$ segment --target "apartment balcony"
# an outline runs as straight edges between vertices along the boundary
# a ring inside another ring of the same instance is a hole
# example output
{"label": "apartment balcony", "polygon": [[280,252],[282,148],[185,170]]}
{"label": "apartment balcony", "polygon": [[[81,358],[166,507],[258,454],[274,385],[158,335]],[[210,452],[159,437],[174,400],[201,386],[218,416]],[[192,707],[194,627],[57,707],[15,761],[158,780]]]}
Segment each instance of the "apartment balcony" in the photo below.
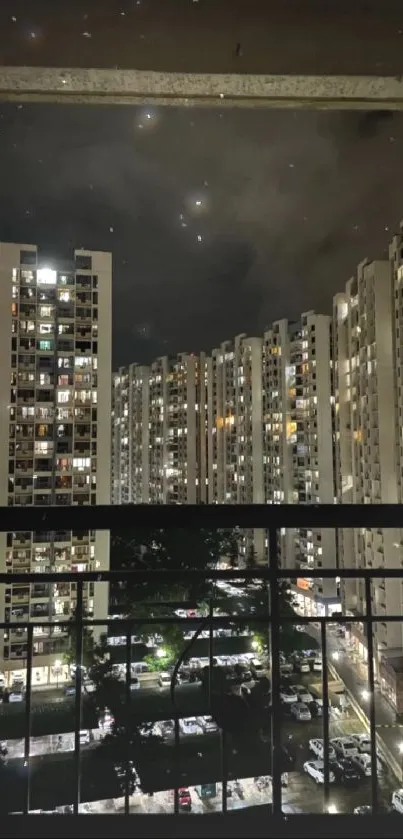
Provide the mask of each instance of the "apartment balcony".
{"label": "apartment balcony", "polygon": [[[144,836],[142,811],[163,812],[165,834],[156,831],[156,816],[148,816],[153,835],[178,835],[176,824],[183,825],[184,835],[234,835],[242,823],[245,835],[253,836],[254,818],[263,818],[267,835],[281,835],[286,826],[291,836],[303,836],[302,824],[314,823],[317,833],[338,836],[364,826],[367,837],[378,818],[382,820],[382,836],[394,835],[395,816],[384,811],[384,789],[375,771],[361,786],[361,800],[374,811],[370,821],[353,819],[349,803],[356,794],[350,791],[344,800],[344,789],[331,782],[329,759],[324,761],[323,784],[317,787],[301,770],[306,746],[289,772],[289,787],[282,787],[287,722],[280,696],[283,626],[299,623],[318,640],[325,666],[316,682],[323,698],[323,716],[320,720],[325,755],[336,724],[328,701],[339,663],[333,657],[335,638],[329,624],[353,630],[353,625],[363,625],[368,654],[367,704],[361,703],[361,728],[367,724],[373,767],[380,748],[391,749],[396,738],[393,728],[386,741],[388,726],[378,726],[379,697],[375,682],[374,645],[378,617],[371,596],[371,579],[401,579],[400,570],[368,571],[353,569],[309,571],[310,577],[324,580],[339,575],[344,580],[363,580],[365,608],[362,613],[306,616],[284,612],[279,588],[291,573],[279,567],[280,530],[335,528],[397,528],[401,519],[401,507],[297,506],[131,506],[27,509],[21,522],[21,509],[2,508],[1,528],[19,534],[22,523],[27,534],[40,528],[51,535],[73,531],[73,542],[88,542],[88,531],[107,530],[129,538],[138,527],[171,531],[190,543],[193,530],[265,530],[269,543],[268,561],[249,569],[195,567],[192,554],[184,566],[163,566],[156,572],[139,564],[133,571],[0,574],[0,585],[31,586],[31,620],[17,616],[11,624],[2,624],[14,641],[4,666],[7,673],[25,665],[26,695],[21,705],[0,705],[0,740],[9,742],[10,755],[1,768],[3,813],[48,811],[73,814],[114,812],[131,819],[133,832]],[[110,646],[114,656],[121,650],[124,669],[124,726],[161,725],[161,720],[172,720],[170,739],[155,742],[150,752],[144,742],[136,747],[137,789],[133,793],[131,752],[124,752],[120,773],[115,770],[116,759],[103,747],[99,716],[81,678],[86,635],[91,628],[124,638],[121,646]],[[220,631],[250,622],[256,633],[267,633],[267,665],[271,694],[258,727],[254,721],[258,711],[245,700],[227,705],[213,678],[221,653]],[[99,587],[119,584],[144,587],[154,575],[161,592],[183,580],[197,592],[203,585],[203,613],[198,614],[198,595],[180,605],[192,615],[180,617],[173,609],[173,600],[158,600],[158,608],[165,604],[167,616],[155,615],[150,601],[148,618],[132,616],[87,615],[87,586]],[[150,689],[130,690],[132,663],[139,659],[132,637],[140,634],[144,623],[159,633],[161,624],[179,627],[190,636],[171,671],[171,687]],[[65,698],[54,682],[50,694],[59,692],[56,703],[37,687],[39,669],[54,666],[63,638],[51,635],[46,649],[37,647],[39,630],[61,630],[59,621],[70,617],[71,607],[56,619],[46,597],[49,585],[57,585],[64,594],[74,585],[70,600],[76,609],[74,624],[74,645],[76,669],[75,696]],[[198,683],[175,686],[175,675],[195,644],[204,645],[206,661],[204,690]],[[73,751],[44,752],[39,760],[35,747],[36,737],[63,738],[71,731]],[[215,721],[214,735],[187,736],[182,718],[209,716]],[[241,614],[227,604],[226,611],[217,607],[223,586],[236,586],[245,606]],[[258,580],[268,595],[258,610],[248,614],[248,599]],[[182,788],[191,787],[192,806],[199,815],[182,813]],[[206,804],[195,790],[214,785],[216,797]],[[272,781],[265,794],[257,791],[255,779],[271,775]],[[294,737],[304,745],[303,723],[293,725]],[[22,740],[20,759],[11,757],[11,743]],[[382,621],[402,622],[402,616],[382,614]],[[79,735],[84,729],[92,733],[89,747]],[[333,811],[336,799],[340,816],[322,815]],[[205,820],[204,832],[197,832],[202,815]],[[237,795],[237,778],[245,797]],[[86,560],[84,555],[74,557],[75,564]],[[301,811],[312,815],[301,821]]]}

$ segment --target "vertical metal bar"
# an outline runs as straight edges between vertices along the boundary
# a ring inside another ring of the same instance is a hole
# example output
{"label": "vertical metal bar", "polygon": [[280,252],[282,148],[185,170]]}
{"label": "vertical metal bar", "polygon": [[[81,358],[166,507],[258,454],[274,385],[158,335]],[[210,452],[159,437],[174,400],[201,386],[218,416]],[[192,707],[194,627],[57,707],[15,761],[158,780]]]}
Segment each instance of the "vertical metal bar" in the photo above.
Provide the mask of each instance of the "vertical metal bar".
{"label": "vertical metal bar", "polygon": [[225,730],[221,728],[221,767],[222,789],[222,812],[227,813],[228,776],[228,756],[227,752],[228,748],[227,738],[227,734]]}
{"label": "vertical metal bar", "polygon": [[28,624],[27,631],[26,685],[25,706],[25,727],[24,750],[25,791],[24,814],[28,814],[30,807],[30,749],[31,727],[31,708],[32,686],[32,669],[33,647],[33,629],[32,625]]}
{"label": "vertical metal bar", "polygon": [[174,800],[174,815],[179,815],[179,796],[178,783],[180,763],[180,751],[179,753],[180,745],[179,716],[175,712],[174,723],[174,739],[175,761],[175,777]]}
{"label": "vertical metal bar", "polygon": [[211,714],[212,708],[212,681],[213,659],[213,646],[214,642],[213,625],[213,616],[214,612],[213,607],[213,599],[210,595],[209,604],[209,673],[208,686],[209,706],[209,710]]}
{"label": "vertical metal bar", "polygon": [[130,755],[131,740],[130,733],[130,727],[131,689],[131,625],[126,630],[126,669],[125,692],[125,699],[126,739],[125,774],[125,815],[129,815],[130,811],[130,782],[131,778]]}
{"label": "vertical metal bar", "polygon": [[77,591],[75,620],[76,636],[75,662],[76,666],[75,675],[75,745],[74,749],[75,763],[75,794],[73,804],[74,814],[78,815],[80,800],[80,777],[81,773],[80,760],[80,741],[81,719],[82,689],[82,672],[83,650],[83,581],[77,578],[76,587]]}
{"label": "vertical metal bar", "polygon": [[269,566],[272,573],[270,577],[270,618],[271,622],[270,645],[272,709],[271,734],[271,756],[272,790],[273,801],[272,806],[274,816],[282,816],[282,799],[281,778],[282,774],[281,747],[281,718],[280,685],[281,678],[280,669],[280,625],[279,602],[279,580],[277,575],[278,567],[278,530],[272,526],[269,530]]}
{"label": "vertical metal bar", "polygon": [[321,621],[321,641],[322,663],[322,687],[323,709],[323,748],[324,770],[324,808],[327,813],[329,807],[329,795],[330,791],[329,776],[329,703],[328,680],[327,653],[327,647],[326,622],[324,618]]}
{"label": "vertical metal bar", "polygon": [[374,660],[373,633],[373,624],[371,594],[371,579],[368,572],[365,577],[365,591],[366,605],[367,627],[368,676],[369,696],[369,712],[370,730],[371,752],[371,782],[372,804],[372,812],[376,814],[378,811],[378,790],[377,767],[376,740],[375,695]]}

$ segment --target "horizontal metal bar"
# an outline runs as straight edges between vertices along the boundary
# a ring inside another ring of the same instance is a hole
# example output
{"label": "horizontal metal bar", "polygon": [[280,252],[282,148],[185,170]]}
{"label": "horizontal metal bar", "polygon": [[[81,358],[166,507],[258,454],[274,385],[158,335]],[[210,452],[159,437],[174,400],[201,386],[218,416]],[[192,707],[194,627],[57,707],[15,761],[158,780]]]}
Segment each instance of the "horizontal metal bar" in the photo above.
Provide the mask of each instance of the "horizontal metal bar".
{"label": "horizontal metal bar", "polygon": [[365,579],[369,577],[376,579],[400,579],[403,574],[403,569],[391,568],[362,569],[348,568],[313,569],[297,571],[299,569],[274,569],[263,565],[250,569],[225,570],[221,569],[196,569],[188,568],[148,570],[143,570],[70,572],[20,573],[0,573],[0,585],[35,584],[58,583],[65,582],[76,583],[78,579],[83,582],[122,582],[127,581],[133,584],[148,581],[151,577],[156,578],[161,582],[184,578],[188,580],[226,580],[234,582],[239,581],[258,580],[267,581],[281,579],[293,581],[301,576],[307,579],[334,579],[338,576],[342,579]]}
{"label": "horizontal metal bar", "polygon": [[[124,617],[118,620],[111,621],[107,619],[83,619],[82,624],[89,627],[104,627],[113,628],[123,633],[137,627],[146,626],[157,626],[162,624],[171,625],[182,625],[190,630],[208,618],[181,618],[177,616],[167,616],[140,618],[132,618],[128,620]],[[340,615],[321,617],[303,617],[296,614],[294,615],[280,615],[281,623],[300,625],[323,624],[327,625],[338,623],[342,625],[361,623],[391,622],[389,623],[403,622],[403,615],[374,615],[370,618],[366,615],[359,614],[354,616]],[[217,616],[210,619],[214,627],[226,627],[231,624],[236,625],[263,623],[271,624],[272,620],[270,615],[245,612],[241,615],[236,614],[225,616]],[[22,629],[26,630],[28,626],[49,629],[54,627],[70,629],[75,624],[73,620],[67,625],[52,621],[41,623],[35,621],[27,620],[26,621],[0,622],[0,629],[5,629],[10,631],[14,629]]]}
{"label": "horizontal metal bar", "polygon": [[343,528],[362,527],[371,529],[386,528],[399,528],[403,520],[403,509],[401,505],[380,504],[370,505],[339,505],[333,504],[311,505],[267,505],[263,504],[249,505],[116,505],[48,507],[0,507],[0,531],[23,531],[101,530],[132,530],[138,528],[164,529],[169,528],[183,529],[204,528],[232,528],[236,526],[243,528]]}

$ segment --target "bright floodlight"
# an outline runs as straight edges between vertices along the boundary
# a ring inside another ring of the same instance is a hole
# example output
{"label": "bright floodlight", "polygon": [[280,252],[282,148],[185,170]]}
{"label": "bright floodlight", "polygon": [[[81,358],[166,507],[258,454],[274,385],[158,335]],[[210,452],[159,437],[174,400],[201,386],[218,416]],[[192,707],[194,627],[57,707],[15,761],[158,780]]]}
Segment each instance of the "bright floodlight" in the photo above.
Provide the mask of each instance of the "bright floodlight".
{"label": "bright floodlight", "polygon": [[399,752],[402,754],[403,754],[403,741],[401,741],[398,745]]}
{"label": "bright floodlight", "polygon": [[337,814],[337,809],[336,805],[332,804],[330,804],[327,809],[329,814]]}
{"label": "bright floodlight", "polygon": [[368,690],[364,689],[361,694],[363,699],[366,700],[368,700],[370,695]]}
{"label": "bright floodlight", "polygon": [[55,270],[48,268],[41,268],[37,270],[37,283],[45,285],[56,285],[57,277],[57,273]]}
{"label": "bright floodlight", "polygon": [[161,648],[158,648],[156,654],[157,658],[162,658],[166,657],[166,653],[165,649]]}

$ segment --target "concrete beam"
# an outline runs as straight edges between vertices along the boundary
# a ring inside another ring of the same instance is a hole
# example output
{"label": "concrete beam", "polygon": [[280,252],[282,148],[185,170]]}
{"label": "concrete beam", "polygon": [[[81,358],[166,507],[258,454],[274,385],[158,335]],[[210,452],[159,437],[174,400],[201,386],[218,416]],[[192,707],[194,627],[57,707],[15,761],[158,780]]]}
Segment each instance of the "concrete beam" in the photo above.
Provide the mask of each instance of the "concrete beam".
{"label": "concrete beam", "polygon": [[0,99],[131,103],[152,99],[159,103],[220,104],[220,93],[231,104],[253,105],[272,104],[277,106],[293,104],[324,106],[328,101],[337,106],[364,107],[400,107],[402,102],[403,46],[403,17],[400,0],[134,0],[118,3],[107,0],[86,0],[85,4],[57,3],[41,0],[2,0],[0,7]]}
{"label": "concrete beam", "polygon": [[62,71],[55,68],[0,67],[0,99],[4,101],[46,101],[64,104],[72,103],[95,104],[122,104],[131,105],[143,102],[166,105],[205,106],[222,108],[226,106],[255,107],[269,106],[278,107],[311,106],[317,108],[333,107],[386,109],[403,107],[403,79],[375,77],[243,75],[164,73],[149,71],[70,68]]}

